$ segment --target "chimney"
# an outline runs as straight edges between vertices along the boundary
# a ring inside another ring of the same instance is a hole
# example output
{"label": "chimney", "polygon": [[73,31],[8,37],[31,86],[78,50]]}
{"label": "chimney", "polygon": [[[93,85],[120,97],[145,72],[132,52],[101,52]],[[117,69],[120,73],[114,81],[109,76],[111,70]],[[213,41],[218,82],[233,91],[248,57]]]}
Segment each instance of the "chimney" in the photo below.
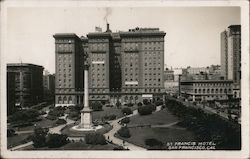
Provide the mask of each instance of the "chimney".
{"label": "chimney", "polygon": [[111,32],[110,28],[109,27],[109,23],[107,23],[107,28],[106,32]]}

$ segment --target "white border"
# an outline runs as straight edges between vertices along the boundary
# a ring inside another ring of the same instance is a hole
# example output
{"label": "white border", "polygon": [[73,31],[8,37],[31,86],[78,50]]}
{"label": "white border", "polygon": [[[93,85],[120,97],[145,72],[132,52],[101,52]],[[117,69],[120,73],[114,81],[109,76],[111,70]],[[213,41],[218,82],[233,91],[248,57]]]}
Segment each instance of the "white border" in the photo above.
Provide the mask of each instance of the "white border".
{"label": "white border", "polygon": [[[165,0],[154,1],[98,1],[58,0],[31,1],[31,0],[10,0],[1,2],[1,57],[1,86],[0,84],[1,92],[1,157],[6,158],[86,158],[158,158],[249,158],[249,3],[247,0],[239,1],[176,1],[163,1]],[[4,55],[7,55],[5,45],[5,38],[7,35],[7,11],[8,7],[66,7],[64,6],[71,7],[147,7],[172,7],[170,6],[179,7],[190,7],[209,6],[213,7],[220,6],[237,6],[241,7],[242,43],[241,41],[242,51],[242,127],[242,151],[145,151],[131,151],[127,152],[115,151],[46,151],[10,151],[6,149],[6,64]]]}

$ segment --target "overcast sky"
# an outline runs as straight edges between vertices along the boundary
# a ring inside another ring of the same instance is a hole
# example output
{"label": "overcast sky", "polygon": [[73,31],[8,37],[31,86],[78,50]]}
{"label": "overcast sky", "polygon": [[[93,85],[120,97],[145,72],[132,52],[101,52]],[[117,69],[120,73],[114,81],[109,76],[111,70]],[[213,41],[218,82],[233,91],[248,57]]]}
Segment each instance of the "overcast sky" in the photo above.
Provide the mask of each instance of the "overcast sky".
{"label": "overcast sky", "polygon": [[46,7],[42,8],[37,7],[35,8],[8,8],[7,19],[7,52],[6,59],[8,63],[15,62],[31,63],[41,65],[51,73],[55,73],[55,50],[53,34],[58,33],[75,33],[79,36],[85,35],[89,32],[93,32],[96,25],[106,30],[106,18],[109,23],[112,31],[126,31],[131,28],[140,27],[157,27],[166,32],[165,41],[165,63],[168,67],[207,66],[214,64],[220,64],[220,33],[230,25],[235,24],[240,24],[240,7],[185,7],[187,8],[179,7],[135,8],[57,8],[50,8]]}

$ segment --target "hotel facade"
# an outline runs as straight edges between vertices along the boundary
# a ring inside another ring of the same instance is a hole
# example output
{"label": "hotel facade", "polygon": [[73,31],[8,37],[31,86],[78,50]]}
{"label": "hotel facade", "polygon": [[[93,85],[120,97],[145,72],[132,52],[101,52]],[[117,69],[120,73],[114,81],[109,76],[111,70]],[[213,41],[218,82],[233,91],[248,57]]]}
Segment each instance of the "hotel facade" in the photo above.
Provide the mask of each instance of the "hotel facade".
{"label": "hotel facade", "polygon": [[118,100],[122,103],[136,103],[140,102],[145,98],[152,100],[161,98],[164,93],[164,38],[166,33],[158,29],[160,28],[140,28],[130,29],[127,31],[112,32],[107,23],[107,30],[104,32],[93,32],[79,38],[76,34],[54,34],[56,49],[56,75],[55,82],[56,84],[55,99],[56,106],[67,106],[71,105],[82,104],[84,93],[83,94],[84,65],[87,59],[89,66],[89,89],[90,101],[102,101],[108,103],[115,104]]}

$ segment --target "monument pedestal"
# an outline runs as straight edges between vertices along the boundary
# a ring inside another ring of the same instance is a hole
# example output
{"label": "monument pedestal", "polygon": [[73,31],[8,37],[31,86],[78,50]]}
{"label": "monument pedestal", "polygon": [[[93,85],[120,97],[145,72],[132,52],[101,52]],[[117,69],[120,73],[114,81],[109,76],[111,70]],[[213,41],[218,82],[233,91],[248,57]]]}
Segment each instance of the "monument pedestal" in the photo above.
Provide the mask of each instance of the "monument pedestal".
{"label": "monument pedestal", "polygon": [[92,117],[91,112],[92,114],[92,108],[91,110],[88,106],[87,109],[85,106],[84,108],[81,112],[81,121],[79,125],[79,128],[84,129],[91,129],[93,128],[92,121]]}

